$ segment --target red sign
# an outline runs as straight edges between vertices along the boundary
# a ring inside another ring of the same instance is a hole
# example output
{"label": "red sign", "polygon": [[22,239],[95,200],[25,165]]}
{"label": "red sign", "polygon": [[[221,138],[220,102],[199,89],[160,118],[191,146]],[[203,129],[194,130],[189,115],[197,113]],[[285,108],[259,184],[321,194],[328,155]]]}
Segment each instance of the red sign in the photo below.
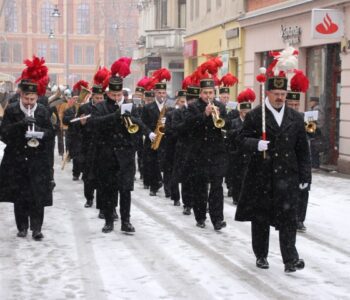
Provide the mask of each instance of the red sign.
{"label": "red sign", "polygon": [[312,34],[313,38],[341,38],[344,34],[344,15],[342,11],[334,9],[312,9]]}
{"label": "red sign", "polygon": [[184,45],[183,54],[185,58],[196,57],[197,55],[197,40],[192,40],[184,43]]}
{"label": "red sign", "polygon": [[337,24],[333,23],[333,21],[329,15],[327,13],[323,20],[323,22],[316,25],[316,31],[322,34],[332,34],[338,31],[338,27],[339,28]]}

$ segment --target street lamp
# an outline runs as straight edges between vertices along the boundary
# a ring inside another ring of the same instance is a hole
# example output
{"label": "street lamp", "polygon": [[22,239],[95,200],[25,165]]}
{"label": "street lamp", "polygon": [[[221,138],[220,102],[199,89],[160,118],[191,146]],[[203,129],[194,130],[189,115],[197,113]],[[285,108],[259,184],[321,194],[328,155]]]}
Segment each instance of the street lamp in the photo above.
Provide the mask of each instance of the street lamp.
{"label": "street lamp", "polygon": [[52,13],[51,14],[52,17],[60,17],[61,15],[57,5],[55,5],[55,7]]}
{"label": "street lamp", "polygon": [[51,39],[55,38],[55,37],[54,33],[52,29],[50,29],[50,34],[49,32],[48,38]]}

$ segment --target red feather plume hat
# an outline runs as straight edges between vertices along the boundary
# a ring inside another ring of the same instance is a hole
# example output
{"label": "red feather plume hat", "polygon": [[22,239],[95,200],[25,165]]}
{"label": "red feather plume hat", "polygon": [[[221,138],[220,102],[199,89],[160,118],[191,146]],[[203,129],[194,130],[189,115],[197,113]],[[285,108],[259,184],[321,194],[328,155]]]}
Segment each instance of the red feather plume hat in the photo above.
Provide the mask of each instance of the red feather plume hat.
{"label": "red feather plume hat", "polygon": [[290,85],[290,87],[291,91],[288,91],[286,99],[289,100],[299,101],[300,99],[300,93],[304,93],[308,90],[309,86],[309,80],[305,75],[302,70],[296,70],[294,71],[295,75],[291,78]]}
{"label": "red feather plume hat", "polygon": [[48,68],[45,64],[45,59],[42,57],[40,58],[34,55],[32,60],[28,59],[24,59],[24,65],[25,63],[26,67],[22,72],[21,76],[15,81],[18,82],[24,80],[22,81],[27,81],[33,83],[37,85],[37,94],[40,96],[44,96],[46,92],[46,88],[50,80],[48,74]]}
{"label": "red feather plume hat", "polygon": [[100,66],[98,71],[95,74],[93,80],[94,78],[94,84],[102,86],[103,90],[106,90],[107,87],[109,82],[109,78],[111,77],[111,72],[106,67],[102,67]]}
{"label": "red feather plume hat", "polygon": [[239,94],[237,97],[237,101],[239,104],[239,110],[246,109],[250,109],[252,108],[252,104],[255,100],[256,99],[256,95],[254,91],[252,89],[248,88],[239,93]]}

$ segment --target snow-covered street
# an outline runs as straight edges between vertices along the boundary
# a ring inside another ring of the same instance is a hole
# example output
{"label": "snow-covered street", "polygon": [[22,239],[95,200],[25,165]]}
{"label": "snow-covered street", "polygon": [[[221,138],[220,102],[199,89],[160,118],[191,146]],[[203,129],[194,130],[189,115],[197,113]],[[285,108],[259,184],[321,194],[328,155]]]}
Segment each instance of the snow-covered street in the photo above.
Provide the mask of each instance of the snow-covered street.
{"label": "snow-covered street", "polygon": [[115,231],[108,235],[101,232],[104,221],[97,218],[98,211],[94,208],[84,208],[83,181],[72,182],[70,163],[64,171],[60,171],[60,159],[56,157],[55,177],[57,185],[54,192],[54,206],[46,208],[43,230],[45,237],[42,242],[33,241],[30,234],[24,239],[16,237],[17,230],[15,224],[12,204],[0,203],[0,299],[152,299],[350,299],[350,236],[348,232],[350,223],[350,180],[321,172],[314,175],[306,222],[307,232],[298,235],[297,245],[300,256],[307,263],[304,270],[285,275],[279,249],[277,232],[271,230],[269,259],[270,270],[256,269],[254,256],[251,248],[250,223],[234,222],[235,207],[229,198],[225,198],[225,216],[228,226],[220,232],[215,232],[208,218],[205,230],[196,227],[193,215],[184,217],[181,207],[174,207],[171,201],[165,198],[163,192],[157,197],[150,197],[143,188],[140,179],[136,181],[132,198],[131,221],[137,230],[133,236],[121,233],[119,219],[115,224]]}

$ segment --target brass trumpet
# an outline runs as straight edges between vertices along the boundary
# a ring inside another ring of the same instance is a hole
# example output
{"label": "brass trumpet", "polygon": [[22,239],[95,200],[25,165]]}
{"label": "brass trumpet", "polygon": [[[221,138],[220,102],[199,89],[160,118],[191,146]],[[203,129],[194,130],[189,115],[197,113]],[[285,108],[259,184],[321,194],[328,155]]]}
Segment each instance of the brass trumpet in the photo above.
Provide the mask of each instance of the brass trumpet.
{"label": "brass trumpet", "polygon": [[134,134],[138,132],[139,130],[139,126],[137,124],[133,123],[130,117],[124,117],[124,122],[128,132],[131,134]]}
{"label": "brass trumpet", "polygon": [[220,113],[219,112],[218,107],[217,107],[212,103],[214,102],[209,101],[209,103],[212,107],[212,113],[211,113],[214,125],[216,128],[220,128],[220,129],[224,127],[225,125],[225,121],[224,119],[220,117]]}
{"label": "brass trumpet", "polygon": [[305,123],[305,129],[307,133],[315,133],[317,126],[315,121],[308,121],[306,122]]}

